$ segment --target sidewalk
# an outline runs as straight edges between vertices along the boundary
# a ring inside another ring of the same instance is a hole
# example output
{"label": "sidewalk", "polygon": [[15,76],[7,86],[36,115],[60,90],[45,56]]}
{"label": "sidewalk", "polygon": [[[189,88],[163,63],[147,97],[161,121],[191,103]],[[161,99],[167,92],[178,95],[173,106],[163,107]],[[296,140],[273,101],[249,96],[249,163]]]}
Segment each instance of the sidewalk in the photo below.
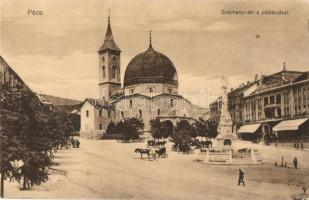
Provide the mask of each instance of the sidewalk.
{"label": "sidewalk", "polygon": [[290,147],[281,145],[278,145],[276,148],[276,145],[272,143],[272,144],[267,145],[262,143],[263,142],[257,143],[253,143],[249,141],[241,140],[237,140],[240,142],[247,144],[253,145],[257,145],[265,147],[273,147],[277,149],[281,149],[279,148],[285,149],[289,149],[299,151],[305,151],[309,152],[309,149],[305,149],[305,148],[303,149]]}

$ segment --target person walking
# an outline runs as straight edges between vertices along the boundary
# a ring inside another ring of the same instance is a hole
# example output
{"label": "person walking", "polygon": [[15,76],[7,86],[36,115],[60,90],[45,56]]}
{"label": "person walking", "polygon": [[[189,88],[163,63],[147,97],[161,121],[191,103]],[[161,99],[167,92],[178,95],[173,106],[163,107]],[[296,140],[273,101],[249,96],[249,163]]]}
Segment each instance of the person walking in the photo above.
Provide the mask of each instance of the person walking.
{"label": "person walking", "polygon": [[298,165],[298,161],[296,156],[293,160],[294,168],[297,169]]}
{"label": "person walking", "polygon": [[242,182],[243,186],[245,186],[244,177],[245,173],[240,169],[239,170],[239,175],[238,184],[239,186]]}

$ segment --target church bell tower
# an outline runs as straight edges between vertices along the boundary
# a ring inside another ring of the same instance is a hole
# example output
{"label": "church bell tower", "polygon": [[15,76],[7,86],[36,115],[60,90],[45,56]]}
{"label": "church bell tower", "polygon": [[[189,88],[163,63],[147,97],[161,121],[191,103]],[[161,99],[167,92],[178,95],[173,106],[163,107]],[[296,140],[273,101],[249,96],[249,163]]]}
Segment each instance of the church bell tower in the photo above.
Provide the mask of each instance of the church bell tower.
{"label": "church bell tower", "polygon": [[115,42],[113,36],[110,21],[110,15],[108,18],[108,24],[103,45],[100,48],[98,52],[99,54],[99,92],[100,98],[102,98],[106,100],[109,100],[111,95],[114,91],[119,90],[121,89],[120,74],[120,55],[121,51]]}

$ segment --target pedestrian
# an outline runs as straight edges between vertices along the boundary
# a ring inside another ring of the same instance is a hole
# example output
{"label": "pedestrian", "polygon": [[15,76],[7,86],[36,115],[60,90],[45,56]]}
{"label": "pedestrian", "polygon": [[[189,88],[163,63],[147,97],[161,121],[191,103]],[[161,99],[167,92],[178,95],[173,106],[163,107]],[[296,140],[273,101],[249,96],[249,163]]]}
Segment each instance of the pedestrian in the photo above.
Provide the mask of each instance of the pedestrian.
{"label": "pedestrian", "polygon": [[239,186],[242,182],[243,186],[245,186],[244,177],[245,173],[240,169],[239,170],[239,175],[238,184]]}
{"label": "pedestrian", "polygon": [[297,169],[298,161],[296,157],[293,159],[294,168]]}

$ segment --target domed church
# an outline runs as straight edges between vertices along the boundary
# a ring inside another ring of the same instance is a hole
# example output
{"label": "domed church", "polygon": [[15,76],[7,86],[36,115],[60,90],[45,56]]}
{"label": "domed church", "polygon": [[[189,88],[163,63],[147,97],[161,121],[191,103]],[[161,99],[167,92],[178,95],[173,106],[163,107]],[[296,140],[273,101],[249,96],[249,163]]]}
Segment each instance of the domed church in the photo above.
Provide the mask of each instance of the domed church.
{"label": "domed church", "polygon": [[206,118],[206,109],[192,104],[190,101],[178,94],[178,85],[179,85],[176,67],[168,57],[153,48],[150,31],[149,47],[144,51],[133,57],[126,68],[123,84],[121,84],[120,69],[120,65],[121,51],[114,39],[111,27],[110,18],[108,16],[108,23],[104,41],[102,46],[98,49],[99,59],[99,99],[86,98],[81,108],[81,121],[80,136],[95,139],[101,138],[105,133],[110,121],[116,123],[126,118],[130,118],[134,117],[143,119],[145,126],[145,132],[149,131],[150,127],[149,121],[153,119],[158,119],[163,122],[165,122],[171,126],[171,132],[178,121],[185,120],[191,123],[200,117]]}

